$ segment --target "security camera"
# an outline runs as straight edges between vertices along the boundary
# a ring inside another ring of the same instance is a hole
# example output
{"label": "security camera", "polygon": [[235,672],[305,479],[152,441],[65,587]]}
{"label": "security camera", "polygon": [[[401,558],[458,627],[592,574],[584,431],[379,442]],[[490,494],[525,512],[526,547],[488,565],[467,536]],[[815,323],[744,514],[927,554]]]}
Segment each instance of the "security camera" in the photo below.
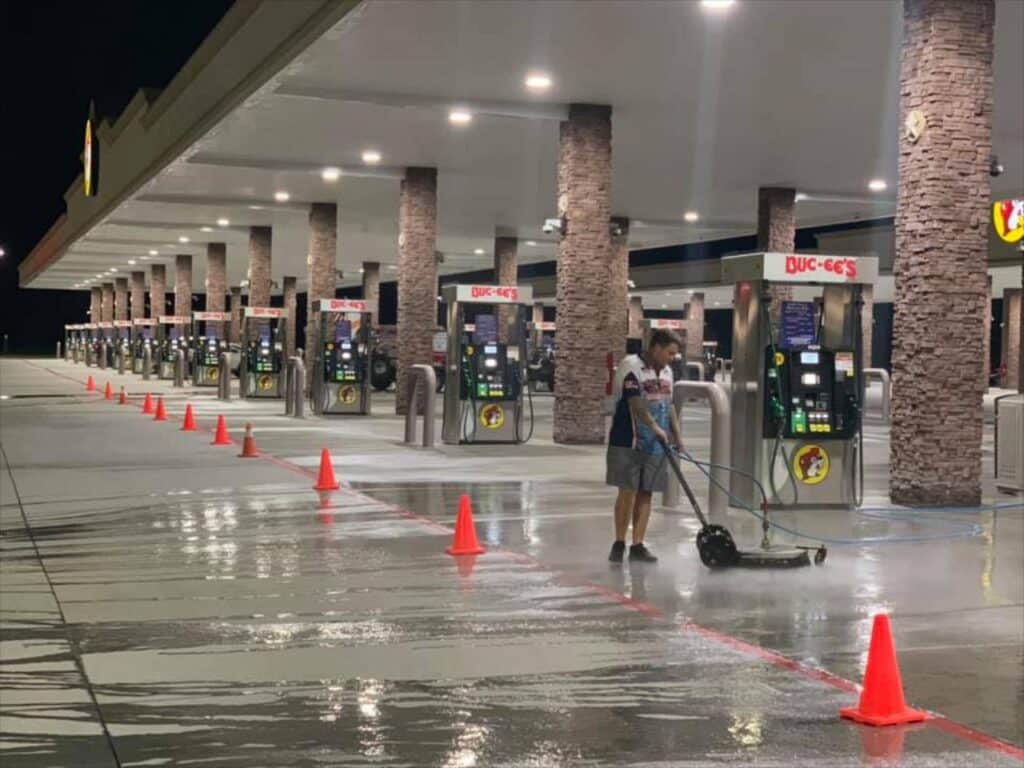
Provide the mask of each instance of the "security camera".
{"label": "security camera", "polygon": [[550,234],[557,230],[560,231],[563,229],[563,223],[561,218],[546,218],[542,227],[542,231],[546,234]]}
{"label": "security camera", "polygon": [[997,155],[993,154],[990,161],[989,173],[991,177],[999,177],[1004,171],[1004,166],[999,160]]}

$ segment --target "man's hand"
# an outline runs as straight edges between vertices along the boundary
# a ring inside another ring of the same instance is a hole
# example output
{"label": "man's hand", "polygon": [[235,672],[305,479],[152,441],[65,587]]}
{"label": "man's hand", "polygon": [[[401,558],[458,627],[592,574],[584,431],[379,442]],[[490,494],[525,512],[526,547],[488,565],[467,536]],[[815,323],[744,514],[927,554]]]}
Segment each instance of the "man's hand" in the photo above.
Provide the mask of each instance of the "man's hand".
{"label": "man's hand", "polygon": [[654,434],[659,443],[663,445],[668,445],[669,441],[665,432],[661,427],[655,424],[651,427]]}

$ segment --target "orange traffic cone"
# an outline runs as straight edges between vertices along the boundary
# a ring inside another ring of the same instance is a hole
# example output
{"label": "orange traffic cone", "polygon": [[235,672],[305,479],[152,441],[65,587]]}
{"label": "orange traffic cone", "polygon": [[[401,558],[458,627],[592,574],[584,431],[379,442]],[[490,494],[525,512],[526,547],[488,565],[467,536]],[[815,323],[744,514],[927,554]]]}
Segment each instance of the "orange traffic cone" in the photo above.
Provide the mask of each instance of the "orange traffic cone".
{"label": "orange traffic cone", "polygon": [[167,416],[162,395],[157,400],[156,410],[154,418],[154,421],[167,421]]}
{"label": "orange traffic cone", "polygon": [[317,482],[313,489],[320,491],[336,490],[341,487],[335,478],[332,461],[328,449],[322,449],[319,472]]}
{"label": "orange traffic cone", "polygon": [[453,542],[452,546],[447,549],[447,553],[454,556],[482,554],[486,551],[478,542],[472,515],[471,505],[468,495],[464,494],[460,497]]}
{"label": "orange traffic cone", "polygon": [[926,712],[909,708],[906,704],[888,615],[879,613],[874,619],[864,683],[858,706],[840,709],[840,716],[857,722],[875,726],[896,725],[926,720]]}
{"label": "orange traffic cone", "polygon": [[122,386],[120,390],[120,394],[118,402],[119,405],[127,405],[128,401],[127,394],[125,388]]}
{"label": "orange traffic cone", "polygon": [[142,412],[144,414],[152,414],[154,411],[154,407],[151,393],[147,392],[145,396]]}
{"label": "orange traffic cone", "polygon": [[226,421],[223,415],[219,415],[218,417],[213,445],[230,445],[232,441],[229,436],[227,430]]}
{"label": "orange traffic cone", "polygon": [[187,404],[182,424],[181,431],[196,431],[196,426],[193,411],[191,404]]}
{"label": "orange traffic cone", "polygon": [[108,381],[105,386],[104,393],[104,399],[109,400],[113,400],[113,393],[111,383]]}
{"label": "orange traffic cone", "polygon": [[245,433],[243,439],[242,453],[238,457],[247,458],[253,458],[259,455],[256,449],[254,438],[252,432],[252,427],[251,423],[245,423]]}
{"label": "orange traffic cone", "polygon": [[86,391],[92,392],[96,389],[94,380],[92,374],[87,377],[86,387]]}

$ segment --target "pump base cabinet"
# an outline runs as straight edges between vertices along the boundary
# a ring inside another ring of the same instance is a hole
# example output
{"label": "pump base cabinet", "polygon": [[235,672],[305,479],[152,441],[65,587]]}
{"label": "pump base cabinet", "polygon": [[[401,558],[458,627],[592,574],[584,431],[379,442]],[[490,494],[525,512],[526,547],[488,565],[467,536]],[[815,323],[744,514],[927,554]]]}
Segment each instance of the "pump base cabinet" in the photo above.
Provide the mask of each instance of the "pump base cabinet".
{"label": "pump base cabinet", "polygon": [[1024,394],[1000,400],[998,409],[997,438],[996,449],[997,453],[996,476],[999,491],[1014,492],[1024,491]]}

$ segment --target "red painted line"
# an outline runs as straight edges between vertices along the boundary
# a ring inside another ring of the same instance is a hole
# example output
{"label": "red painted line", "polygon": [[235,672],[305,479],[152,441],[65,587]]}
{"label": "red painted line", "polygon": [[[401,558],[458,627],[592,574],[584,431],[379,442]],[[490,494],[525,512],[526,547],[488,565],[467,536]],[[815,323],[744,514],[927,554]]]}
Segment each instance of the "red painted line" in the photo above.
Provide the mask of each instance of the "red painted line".
{"label": "red painted line", "polygon": [[998,739],[972,728],[939,715],[933,715],[929,722],[952,735],[1024,762],[1024,750],[1020,747]]}
{"label": "red painted line", "polygon": [[[855,683],[825,670],[805,664],[773,651],[687,620],[680,625],[680,630],[694,633],[749,656],[758,658],[776,667],[849,693],[859,693],[860,687]],[[557,581],[584,587],[629,609],[658,620],[666,620],[666,614],[661,609],[594,582],[573,579],[569,574],[560,574],[531,556],[502,549],[492,550],[523,564],[529,564],[554,573]],[[956,737],[993,751],[1024,761],[1024,749],[932,712],[927,722]],[[385,504],[386,508],[406,518],[451,533],[452,529],[434,520],[393,504]],[[258,456],[284,469],[315,479],[315,473],[289,461],[260,451]],[[343,487],[339,492],[379,504],[383,503],[364,493]],[[76,380],[45,367],[45,370],[72,381]],[[201,428],[196,431],[212,433],[211,429]]]}

